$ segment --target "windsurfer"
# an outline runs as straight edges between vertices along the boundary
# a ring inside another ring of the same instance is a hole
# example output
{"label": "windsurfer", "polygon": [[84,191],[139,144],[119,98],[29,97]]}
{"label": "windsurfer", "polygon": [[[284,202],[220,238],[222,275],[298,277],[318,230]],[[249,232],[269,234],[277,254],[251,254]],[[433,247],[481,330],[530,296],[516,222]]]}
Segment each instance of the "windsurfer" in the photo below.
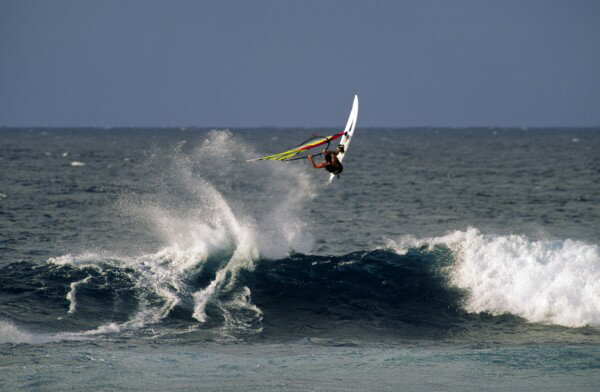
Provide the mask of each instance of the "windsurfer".
{"label": "windsurfer", "polygon": [[335,151],[328,151],[325,149],[321,152],[325,160],[324,162],[317,164],[314,161],[312,155],[308,155],[308,159],[310,162],[313,168],[318,169],[323,168],[329,172],[335,175],[339,175],[343,171],[343,167],[337,156],[344,151],[343,145],[338,145],[337,150]]}

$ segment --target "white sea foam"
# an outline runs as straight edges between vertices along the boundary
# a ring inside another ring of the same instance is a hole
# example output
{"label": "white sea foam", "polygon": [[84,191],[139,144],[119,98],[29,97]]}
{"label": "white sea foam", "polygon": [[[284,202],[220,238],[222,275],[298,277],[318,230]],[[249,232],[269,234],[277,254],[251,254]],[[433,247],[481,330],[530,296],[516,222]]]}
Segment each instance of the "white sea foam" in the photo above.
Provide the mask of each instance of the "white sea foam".
{"label": "white sea foam", "polygon": [[122,258],[117,256],[100,253],[90,252],[86,252],[78,255],[66,254],[61,256],[50,258],[49,257],[48,262],[58,265],[69,265],[81,267],[97,267],[100,260],[106,261],[107,260],[117,260]]}
{"label": "white sea foam", "polygon": [[87,283],[91,280],[91,276],[89,276],[84,279],[83,280],[71,283],[70,287],[70,291],[67,293],[66,298],[69,302],[69,307],[68,314],[73,314],[76,310],[77,305],[76,298],[77,287],[78,287]]}
{"label": "white sea foam", "polygon": [[579,327],[587,325],[600,326],[600,248],[596,245],[574,240],[534,240],[518,235],[486,235],[473,228],[464,231],[457,231],[441,237],[418,239],[407,237],[388,243],[389,247],[402,254],[410,247],[445,245],[454,251],[457,259],[450,269],[450,281],[453,285],[468,290],[469,295],[463,307],[469,312],[488,312],[492,314],[512,313],[531,321],[573,327]]}
{"label": "white sea foam", "polygon": [[54,335],[38,334],[27,332],[19,328],[12,323],[7,321],[0,320],[0,344],[5,343],[17,343],[40,344],[49,342],[57,340]]}
{"label": "white sea foam", "polygon": [[120,332],[124,330],[141,328],[142,324],[133,325],[132,321],[121,324],[113,323],[108,323],[92,330],[81,332],[74,332],[52,333],[48,334],[44,333],[36,333],[25,330],[8,321],[0,320],[0,344],[7,343],[19,344],[23,343],[28,344],[43,344],[52,342],[67,341],[73,341],[86,340],[103,335]]}

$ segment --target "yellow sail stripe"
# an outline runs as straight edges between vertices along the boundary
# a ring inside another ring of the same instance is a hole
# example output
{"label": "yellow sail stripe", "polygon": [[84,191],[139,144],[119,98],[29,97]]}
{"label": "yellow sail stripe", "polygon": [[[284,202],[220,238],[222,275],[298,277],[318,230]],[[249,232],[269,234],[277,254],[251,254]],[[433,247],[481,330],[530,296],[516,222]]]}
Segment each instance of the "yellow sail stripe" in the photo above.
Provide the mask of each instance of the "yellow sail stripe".
{"label": "yellow sail stripe", "polygon": [[320,138],[287,151],[275,154],[254,159],[251,161],[260,160],[279,160],[281,161],[289,159],[302,152],[336,139],[344,134],[341,131],[340,133],[326,137]]}

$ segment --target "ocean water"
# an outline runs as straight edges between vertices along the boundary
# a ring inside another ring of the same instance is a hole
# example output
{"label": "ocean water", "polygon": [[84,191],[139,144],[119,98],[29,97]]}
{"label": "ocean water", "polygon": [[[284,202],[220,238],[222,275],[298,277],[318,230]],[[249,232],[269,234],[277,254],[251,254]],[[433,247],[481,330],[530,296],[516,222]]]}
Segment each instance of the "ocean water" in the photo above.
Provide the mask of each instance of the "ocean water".
{"label": "ocean water", "polygon": [[358,129],[338,180],[328,186],[326,172],[311,169],[307,162],[245,162],[250,158],[292,147],[316,130],[302,129],[1,129],[0,134],[0,390],[65,390],[431,390],[466,391],[499,390],[596,391],[600,386],[600,129],[425,129]]}

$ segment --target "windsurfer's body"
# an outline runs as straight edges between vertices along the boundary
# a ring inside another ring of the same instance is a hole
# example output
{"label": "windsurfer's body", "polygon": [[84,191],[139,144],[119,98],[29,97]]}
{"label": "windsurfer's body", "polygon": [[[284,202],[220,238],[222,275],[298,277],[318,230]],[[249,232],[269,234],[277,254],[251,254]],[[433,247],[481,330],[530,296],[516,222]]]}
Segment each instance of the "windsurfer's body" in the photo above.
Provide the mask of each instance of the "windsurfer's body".
{"label": "windsurfer's body", "polygon": [[319,169],[323,168],[329,172],[335,175],[339,175],[343,170],[343,166],[336,156],[341,152],[343,152],[343,147],[339,146],[338,147],[337,151],[328,151],[325,149],[321,152],[325,160],[324,162],[317,164],[314,161],[312,155],[308,155],[308,159],[314,169]]}

